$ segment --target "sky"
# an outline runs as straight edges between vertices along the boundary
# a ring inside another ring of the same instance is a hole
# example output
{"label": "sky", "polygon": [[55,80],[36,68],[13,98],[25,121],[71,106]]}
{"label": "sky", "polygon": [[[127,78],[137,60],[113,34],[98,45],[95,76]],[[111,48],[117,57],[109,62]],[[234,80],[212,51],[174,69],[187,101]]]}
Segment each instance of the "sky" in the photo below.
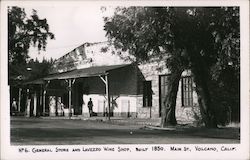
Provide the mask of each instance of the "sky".
{"label": "sky", "polygon": [[33,9],[37,10],[37,14],[41,19],[46,18],[50,28],[50,31],[55,34],[55,40],[48,40],[47,48],[45,52],[41,51],[39,55],[36,48],[30,48],[29,54],[31,58],[41,60],[45,57],[47,59],[51,57],[54,59],[56,59],[62,56],[75,48],[80,45],[86,42],[98,42],[107,41],[107,38],[105,36],[105,32],[103,29],[104,24],[103,17],[112,15],[113,11],[112,7],[107,7],[107,11],[103,11],[99,5],[90,4],[82,6],[72,6],[74,7],[63,6],[57,7],[59,6],[32,6],[24,7],[27,14],[31,14],[32,10]]}

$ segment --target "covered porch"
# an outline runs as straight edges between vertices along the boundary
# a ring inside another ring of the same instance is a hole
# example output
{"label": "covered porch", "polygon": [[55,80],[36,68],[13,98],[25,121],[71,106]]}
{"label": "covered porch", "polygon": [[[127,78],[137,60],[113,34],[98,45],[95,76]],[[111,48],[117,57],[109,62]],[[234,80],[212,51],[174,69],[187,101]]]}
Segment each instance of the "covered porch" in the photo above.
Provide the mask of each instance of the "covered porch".
{"label": "covered porch", "polygon": [[[32,108],[32,113],[37,113],[34,115],[53,116],[66,116],[81,115],[85,117],[89,117],[89,113],[87,105],[89,98],[93,98],[94,107],[93,109],[95,116],[106,116],[109,120],[111,116],[122,114],[127,117],[132,116],[136,116],[137,75],[135,67],[133,64],[125,64],[121,65],[101,66],[95,66],[87,68],[73,70],[71,71],[50,75],[39,80],[29,82],[27,85],[33,88],[33,96],[30,101],[30,104],[27,105],[28,114]],[[118,98],[121,100],[117,103]]]}

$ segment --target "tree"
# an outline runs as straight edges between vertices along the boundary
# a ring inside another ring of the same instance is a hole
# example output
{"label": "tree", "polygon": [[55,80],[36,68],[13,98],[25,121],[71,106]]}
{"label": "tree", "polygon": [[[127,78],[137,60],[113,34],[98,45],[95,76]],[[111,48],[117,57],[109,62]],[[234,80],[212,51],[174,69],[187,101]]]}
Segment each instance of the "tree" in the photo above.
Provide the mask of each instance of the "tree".
{"label": "tree", "polygon": [[45,57],[42,61],[42,62],[37,61],[39,60],[33,60],[28,62],[27,65],[27,66],[31,68],[32,70],[28,72],[30,73],[29,80],[33,80],[37,79],[42,78],[48,75],[51,67],[53,64],[54,60],[51,58],[50,60],[46,60]]}
{"label": "tree", "polygon": [[10,85],[14,86],[20,86],[24,82],[30,81],[41,78],[48,75],[49,73],[49,71],[54,61],[53,60],[53,59],[48,60],[44,59],[40,62],[36,59],[34,60],[32,59],[27,62],[28,63],[22,64],[11,65],[10,69],[9,70],[9,75]]}
{"label": "tree", "polygon": [[216,127],[217,123],[215,111],[215,108],[212,104],[211,90],[208,86],[212,83],[212,79],[216,74],[211,73],[215,67],[220,74],[220,68],[231,63],[234,68],[239,68],[239,8],[235,7],[200,8],[200,7],[193,8],[171,7],[124,7],[122,8],[117,8],[113,16],[105,19],[105,26],[106,34],[110,41],[116,48],[120,48],[136,57],[138,61],[147,61],[156,57],[165,57],[167,66],[171,72],[169,79],[170,87],[166,96],[162,116],[162,127],[169,125],[175,125],[176,123],[174,112],[176,100],[176,96],[178,89],[178,84],[181,74],[184,69],[191,69],[194,76],[194,80],[196,84],[196,91],[198,95],[200,109],[202,114],[202,117],[206,127]]}
{"label": "tree", "polygon": [[35,10],[32,11],[32,15],[28,18],[27,16],[24,9],[23,8],[15,7],[8,7],[8,60],[9,64],[14,64],[12,65],[26,63],[27,59],[29,58],[28,53],[31,44],[32,45],[37,48],[39,52],[41,49],[45,50],[46,48],[48,38],[53,39],[54,39],[54,34],[49,31],[49,26],[46,19],[40,19],[37,14],[37,11]]}

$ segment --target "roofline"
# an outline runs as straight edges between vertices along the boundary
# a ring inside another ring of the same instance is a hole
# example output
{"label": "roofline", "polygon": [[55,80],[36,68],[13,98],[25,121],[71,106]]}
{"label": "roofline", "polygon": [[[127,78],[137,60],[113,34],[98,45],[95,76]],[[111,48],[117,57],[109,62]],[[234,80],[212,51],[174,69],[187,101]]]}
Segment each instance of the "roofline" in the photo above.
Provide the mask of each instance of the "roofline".
{"label": "roofline", "polygon": [[85,45],[90,44],[94,45],[95,44],[106,43],[109,41],[103,41],[101,42],[87,42],[83,43],[80,45],[71,50],[65,54],[55,60],[56,61],[65,56],[69,54],[77,48],[81,47],[79,46],[84,46],[85,48]]}
{"label": "roofline", "polygon": [[[76,69],[69,71],[58,73],[52,74],[47,76],[42,79],[45,80],[56,80],[69,79],[71,79],[65,76],[60,78],[61,77],[57,77],[61,74],[64,74],[74,72],[78,70],[82,70],[87,69],[98,67],[104,67],[113,66],[117,66],[117,68],[112,68],[108,69],[104,72],[102,73],[98,73],[85,76],[81,75],[83,76],[80,75],[72,76],[72,78],[77,78],[90,77],[94,77],[98,76],[105,75],[110,71],[125,67],[131,65],[133,65],[133,63],[129,63],[129,64],[111,65],[96,66],[92,66],[87,68]],[[50,78],[51,77],[53,78]]]}

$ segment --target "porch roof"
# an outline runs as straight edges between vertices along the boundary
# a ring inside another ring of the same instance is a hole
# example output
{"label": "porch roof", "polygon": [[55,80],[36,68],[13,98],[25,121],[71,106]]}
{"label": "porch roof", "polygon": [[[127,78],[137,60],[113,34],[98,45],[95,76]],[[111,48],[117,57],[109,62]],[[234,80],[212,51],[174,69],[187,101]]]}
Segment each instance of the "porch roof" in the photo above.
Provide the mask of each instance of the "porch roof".
{"label": "porch roof", "polygon": [[31,81],[23,83],[26,85],[31,84],[44,84],[44,80],[41,78],[39,79],[38,79]]}
{"label": "porch roof", "polygon": [[94,66],[86,68],[80,69],[76,69],[71,71],[59,73],[51,75],[47,75],[49,76],[42,78],[45,80],[65,79],[76,78],[86,77],[90,77],[102,75],[106,74],[109,71],[120,68],[130,65],[132,64],[121,64],[123,65],[118,65],[100,66]]}

